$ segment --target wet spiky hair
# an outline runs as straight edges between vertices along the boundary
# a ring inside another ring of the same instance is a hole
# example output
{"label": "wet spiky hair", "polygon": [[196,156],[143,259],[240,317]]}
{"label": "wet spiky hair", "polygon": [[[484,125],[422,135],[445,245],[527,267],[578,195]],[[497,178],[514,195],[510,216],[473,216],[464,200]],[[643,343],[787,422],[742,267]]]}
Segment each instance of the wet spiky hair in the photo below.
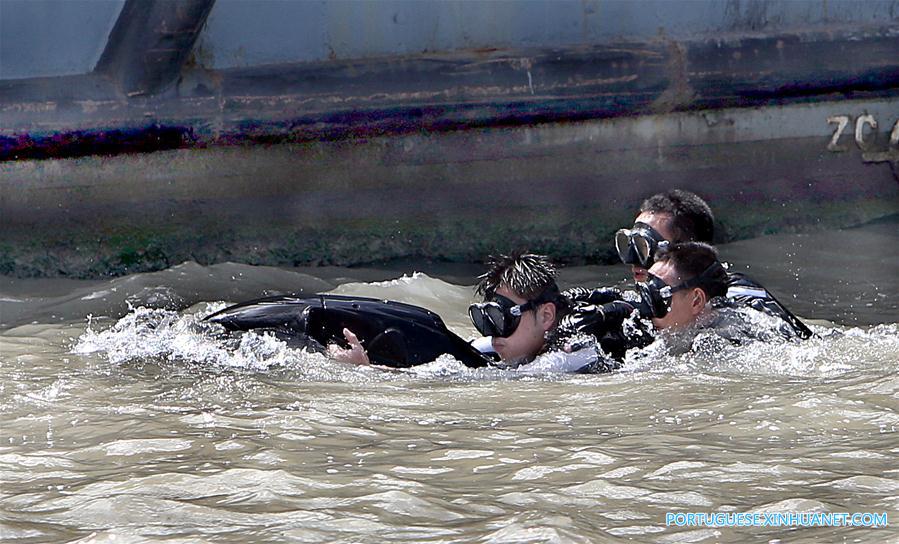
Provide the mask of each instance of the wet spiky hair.
{"label": "wet spiky hair", "polygon": [[[476,292],[488,299],[493,297],[498,287],[503,284],[519,296],[528,300],[536,299],[546,292],[553,291],[557,294],[558,290],[555,280],[556,270],[553,264],[545,256],[533,254],[522,254],[514,253],[510,255],[495,255],[488,257],[487,263],[488,268],[487,272],[480,276]],[[553,301],[552,297],[546,301]]]}

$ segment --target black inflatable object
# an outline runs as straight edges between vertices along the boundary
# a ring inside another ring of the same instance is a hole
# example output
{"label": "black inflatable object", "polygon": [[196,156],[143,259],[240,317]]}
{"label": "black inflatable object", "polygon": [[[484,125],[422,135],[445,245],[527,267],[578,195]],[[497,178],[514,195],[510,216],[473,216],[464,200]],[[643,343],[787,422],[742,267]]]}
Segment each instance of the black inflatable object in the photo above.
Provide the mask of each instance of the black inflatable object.
{"label": "black inflatable object", "polygon": [[486,367],[490,361],[467,342],[447,329],[441,318],[431,311],[409,304],[363,297],[318,294],[310,297],[277,296],[253,300],[229,307],[206,317],[206,321],[220,324],[230,331],[243,331],[255,329],[272,330],[276,335],[320,349],[332,342],[347,347],[342,330],[347,328],[357,335],[373,363],[386,366],[405,368],[429,362],[444,354],[449,354],[468,367]]}

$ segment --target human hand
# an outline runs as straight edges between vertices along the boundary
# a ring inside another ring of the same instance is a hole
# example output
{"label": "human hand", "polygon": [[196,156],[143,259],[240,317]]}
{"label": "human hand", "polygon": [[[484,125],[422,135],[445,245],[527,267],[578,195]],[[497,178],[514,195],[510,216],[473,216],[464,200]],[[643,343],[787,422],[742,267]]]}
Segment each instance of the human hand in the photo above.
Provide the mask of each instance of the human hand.
{"label": "human hand", "polygon": [[350,345],[350,349],[345,349],[335,344],[329,344],[328,349],[328,355],[335,360],[360,365],[370,365],[370,361],[361,343],[355,334],[347,328],[343,328],[343,333],[345,338]]}

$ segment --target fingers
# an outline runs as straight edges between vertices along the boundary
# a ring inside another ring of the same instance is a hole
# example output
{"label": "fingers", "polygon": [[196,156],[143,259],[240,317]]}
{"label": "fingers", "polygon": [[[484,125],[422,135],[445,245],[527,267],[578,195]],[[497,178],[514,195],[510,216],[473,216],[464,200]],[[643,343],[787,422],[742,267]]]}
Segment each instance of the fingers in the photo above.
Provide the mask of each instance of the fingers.
{"label": "fingers", "polygon": [[363,349],[362,345],[358,338],[352,331],[347,328],[344,328],[343,331],[344,336],[347,341],[352,349]]}
{"label": "fingers", "polygon": [[359,339],[353,332],[344,327],[343,332],[344,336],[351,348],[345,349],[335,344],[331,344],[327,347],[328,355],[335,360],[361,365],[369,365],[370,361]]}

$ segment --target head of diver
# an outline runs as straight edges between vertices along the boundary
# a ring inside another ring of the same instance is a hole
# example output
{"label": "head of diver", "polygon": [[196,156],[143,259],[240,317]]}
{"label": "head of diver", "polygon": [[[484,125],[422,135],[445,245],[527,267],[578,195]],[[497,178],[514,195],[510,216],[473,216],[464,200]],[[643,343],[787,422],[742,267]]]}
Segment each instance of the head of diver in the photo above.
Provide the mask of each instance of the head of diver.
{"label": "head of diver", "polygon": [[555,282],[555,269],[546,257],[532,254],[516,254],[491,257],[488,271],[480,277],[478,292],[484,296],[484,302],[473,304],[469,307],[469,315],[475,327],[481,334],[492,337],[492,346],[504,362],[515,363],[533,360],[545,348],[547,335],[556,327],[567,306]]}
{"label": "head of diver", "polygon": [[641,299],[639,310],[644,317],[649,317],[657,330],[680,330],[692,325],[713,311],[709,303],[714,297],[724,296],[727,290],[727,272],[718,259],[717,251],[707,244],[696,242],[672,244],[658,252],[656,260],[647,273],[648,281],[638,282],[636,287]]}
{"label": "head of diver", "polygon": [[647,281],[647,270],[653,265],[656,252],[668,246],[669,242],[664,235],[648,223],[640,219],[648,220],[658,223],[659,221],[651,217],[641,217],[646,214],[642,214],[631,229],[621,229],[616,232],[615,239],[615,244],[619,257],[623,263],[631,265],[635,281]]}
{"label": "head of diver", "polygon": [[664,242],[672,243],[694,241],[711,244],[714,232],[714,217],[708,204],[699,196],[691,192],[675,189],[652,195],[642,203],[633,228],[618,230],[615,239],[619,255],[623,263],[631,265],[634,280],[644,282],[648,280],[647,271],[653,265],[655,253],[664,246]]}

